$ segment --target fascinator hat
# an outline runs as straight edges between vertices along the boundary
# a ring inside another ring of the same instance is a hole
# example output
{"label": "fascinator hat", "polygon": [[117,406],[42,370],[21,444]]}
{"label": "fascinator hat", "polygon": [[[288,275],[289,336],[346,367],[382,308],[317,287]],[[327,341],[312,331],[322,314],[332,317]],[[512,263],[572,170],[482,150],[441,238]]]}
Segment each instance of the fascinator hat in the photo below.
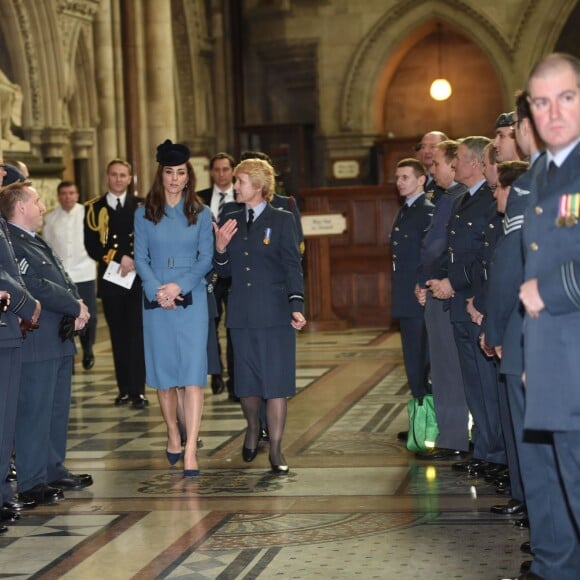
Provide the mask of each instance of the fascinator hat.
{"label": "fascinator hat", "polygon": [[157,147],[156,160],[161,166],[175,166],[185,164],[189,159],[191,155],[189,149],[186,145],[174,143],[168,139]]}

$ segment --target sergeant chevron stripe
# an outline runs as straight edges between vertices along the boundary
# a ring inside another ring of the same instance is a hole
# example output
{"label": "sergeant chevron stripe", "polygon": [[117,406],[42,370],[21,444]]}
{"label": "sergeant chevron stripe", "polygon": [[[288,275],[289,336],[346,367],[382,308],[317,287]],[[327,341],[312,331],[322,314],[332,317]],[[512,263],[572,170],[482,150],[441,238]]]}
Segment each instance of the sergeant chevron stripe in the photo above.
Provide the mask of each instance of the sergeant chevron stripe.
{"label": "sergeant chevron stripe", "polygon": [[27,262],[26,258],[22,258],[19,262],[18,264],[21,275],[25,275],[29,267],[29,263]]}
{"label": "sergeant chevron stripe", "polygon": [[524,220],[524,215],[518,215],[510,217],[506,214],[502,222],[504,235],[507,235],[522,228]]}

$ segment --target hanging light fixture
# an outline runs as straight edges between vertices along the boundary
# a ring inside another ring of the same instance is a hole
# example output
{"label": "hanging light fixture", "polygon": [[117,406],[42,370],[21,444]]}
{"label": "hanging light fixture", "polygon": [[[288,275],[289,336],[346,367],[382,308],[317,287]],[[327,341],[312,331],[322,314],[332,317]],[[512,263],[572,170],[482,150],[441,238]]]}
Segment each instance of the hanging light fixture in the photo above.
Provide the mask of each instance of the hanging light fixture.
{"label": "hanging light fixture", "polygon": [[452,87],[447,79],[443,78],[442,71],[442,54],[441,31],[441,23],[437,23],[437,28],[438,74],[438,78],[434,79],[430,87],[430,94],[431,98],[437,101],[445,101],[452,95]]}

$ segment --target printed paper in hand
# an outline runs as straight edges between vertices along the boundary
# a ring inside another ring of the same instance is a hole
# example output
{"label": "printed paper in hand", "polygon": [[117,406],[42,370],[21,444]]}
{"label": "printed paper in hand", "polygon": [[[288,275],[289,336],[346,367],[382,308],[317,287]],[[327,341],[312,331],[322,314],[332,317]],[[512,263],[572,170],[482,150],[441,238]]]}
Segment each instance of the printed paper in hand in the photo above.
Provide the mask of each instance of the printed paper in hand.
{"label": "printed paper in hand", "polygon": [[120,264],[114,261],[110,261],[108,266],[103,276],[103,279],[120,286],[129,289],[132,287],[136,275],[135,271],[130,272],[124,277],[121,276],[120,269]]}

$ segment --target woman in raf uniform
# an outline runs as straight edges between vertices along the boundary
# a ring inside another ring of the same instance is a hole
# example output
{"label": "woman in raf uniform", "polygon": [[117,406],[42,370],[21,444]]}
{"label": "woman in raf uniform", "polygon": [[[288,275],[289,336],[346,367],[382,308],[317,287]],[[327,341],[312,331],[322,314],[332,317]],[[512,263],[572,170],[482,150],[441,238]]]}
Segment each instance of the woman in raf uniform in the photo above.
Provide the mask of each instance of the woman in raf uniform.
{"label": "woman in raf uniform", "polygon": [[229,214],[221,227],[213,226],[216,233],[216,247],[214,265],[219,276],[233,277],[227,312],[226,325],[230,329],[234,351],[235,394],[240,398],[247,424],[242,454],[244,460],[249,462],[256,458],[260,428],[260,407],[262,399],[267,400],[267,418],[270,434],[269,460],[274,474],[288,474],[288,468],[282,452],[281,445],[287,412],[287,398],[296,393],[296,330],[302,329],[306,323],[303,313],[303,277],[295,221],[290,212],[273,208],[270,204],[274,190],[274,172],[271,165],[260,159],[247,159],[234,168],[236,201],[245,205]]}
{"label": "woman in raf uniform", "polygon": [[207,382],[208,307],[205,276],[212,266],[213,240],[210,211],[195,194],[195,176],[189,160],[190,152],[186,146],[166,141],[157,148],[158,169],[144,207],[138,209],[135,218],[135,265],[143,283],[144,299],[143,319],[147,383],[157,391],[161,409],[167,426],[168,440],[166,453],[169,463],[173,465],[181,458],[181,442],[177,414],[178,404],[177,387],[184,387],[184,405],[186,429],[186,442],[184,455],[184,477],[194,477],[200,474],[197,459],[197,443],[203,406],[203,388]]}

